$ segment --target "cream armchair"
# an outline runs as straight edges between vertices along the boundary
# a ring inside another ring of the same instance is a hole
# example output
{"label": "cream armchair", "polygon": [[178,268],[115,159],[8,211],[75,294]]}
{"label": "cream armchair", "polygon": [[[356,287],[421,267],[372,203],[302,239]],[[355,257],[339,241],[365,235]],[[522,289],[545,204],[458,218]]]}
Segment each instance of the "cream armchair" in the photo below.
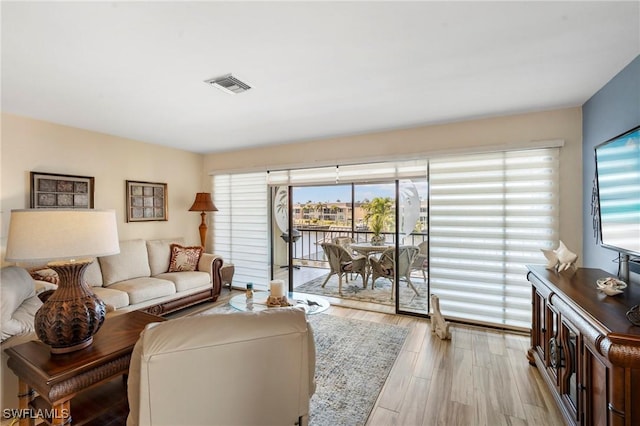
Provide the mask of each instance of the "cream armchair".
{"label": "cream armchair", "polygon": [[127,425],[284,425],[304,424],[308,421],[309,401],[315,390],[315,346],[312,331],[301,308],[280,308],[261,312],[242,312],[196,316],[151,324],[143,332],[133,351],[128,381],[128,394],[130,409]]}

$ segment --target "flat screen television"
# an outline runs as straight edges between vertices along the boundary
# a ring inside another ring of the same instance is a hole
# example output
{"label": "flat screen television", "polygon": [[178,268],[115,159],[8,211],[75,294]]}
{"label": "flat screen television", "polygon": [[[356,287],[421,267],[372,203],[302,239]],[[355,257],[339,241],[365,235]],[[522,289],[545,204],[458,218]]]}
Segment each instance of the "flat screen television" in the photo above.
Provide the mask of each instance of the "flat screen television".
{"label": "flat screen television", "polygon": [[629,256],[640,256],[640,125],[595,147],[596,170],[599,211],[599,230],[600,242],[602,246],[620,252],[627,261]]}

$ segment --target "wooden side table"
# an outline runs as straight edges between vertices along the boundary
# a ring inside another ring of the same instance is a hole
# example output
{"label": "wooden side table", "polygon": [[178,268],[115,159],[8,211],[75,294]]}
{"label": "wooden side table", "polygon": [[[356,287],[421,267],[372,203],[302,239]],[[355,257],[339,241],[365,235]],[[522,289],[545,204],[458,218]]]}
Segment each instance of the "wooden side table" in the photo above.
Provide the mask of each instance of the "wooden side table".
{"label": "wooden side table", "polygon": [[228,285],[230,292],[232,289],[232,282],[235,270],[235,265],[231,263],[227,263],[222,266],[221,271],[222,288],[223,287],[227,285]]}
{"label": "wooden side table", "polygon": [[[120,402],[126,403],[126,386],[122,383],[112,392],[108,393],[112,396],[98,405],[103,411],[95,410],[96,404],[87,414],[75,409],[71,413],[71,400],[77,396],[85,402],[91,392],[106,384],[113,387],[113,378],[127,375],[133,348],[145,326],[150,323],[164,321],[164,319],[141,311],[134,311],[109,317],[94,337],[93,344],[85,349],[66,354],[52,355],[48,346],[39,341],[32,341],[6,349],[9,358],[8,365],[19,379],[19,409],[26,414],[30,408],[32,413],[43,414],[46,421],[53,425],[81,424],[106,412]],[[20,425],[34,425],[33,415],[20,419]]]}

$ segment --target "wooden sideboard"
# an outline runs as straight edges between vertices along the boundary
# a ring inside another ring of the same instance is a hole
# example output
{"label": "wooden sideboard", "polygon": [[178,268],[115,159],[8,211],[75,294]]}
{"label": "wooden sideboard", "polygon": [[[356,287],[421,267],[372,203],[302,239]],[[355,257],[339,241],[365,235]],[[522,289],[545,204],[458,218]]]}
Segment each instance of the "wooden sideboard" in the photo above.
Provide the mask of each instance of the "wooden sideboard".
{"label": "wooden sideboard", "polygon": [[548,270],[543,266],[529,266],[528,280],[532,283],[532,321],[531,346],[527,355],[530,363],[538,368],[551,391],[568,425],[627,426],[640,425],[640,327],[632,325],[625,316],[629,308],[640,303],[640,285],[629,285],[622,294],[610,298],[596,288],[596,280],[610,276],[607,272],[598,269],[580,268],[575,271],[556,272]]}

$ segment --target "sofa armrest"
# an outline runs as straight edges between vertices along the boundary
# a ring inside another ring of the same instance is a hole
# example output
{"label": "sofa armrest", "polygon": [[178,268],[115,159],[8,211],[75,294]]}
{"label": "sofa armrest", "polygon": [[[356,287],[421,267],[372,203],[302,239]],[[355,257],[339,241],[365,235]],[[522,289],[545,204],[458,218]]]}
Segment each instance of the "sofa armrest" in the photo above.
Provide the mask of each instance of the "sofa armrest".
{"label": "sofa armrest", "polygon": [[202,253],[199,262],[198,266],[198,270],[203,271],[209,273],[211,282],[213,287],[213,294],[214,300],[218,297],[221,291],[222,286],[222,282],[221,269],[223,265],[223,259],[218,255],[207,253]]}

